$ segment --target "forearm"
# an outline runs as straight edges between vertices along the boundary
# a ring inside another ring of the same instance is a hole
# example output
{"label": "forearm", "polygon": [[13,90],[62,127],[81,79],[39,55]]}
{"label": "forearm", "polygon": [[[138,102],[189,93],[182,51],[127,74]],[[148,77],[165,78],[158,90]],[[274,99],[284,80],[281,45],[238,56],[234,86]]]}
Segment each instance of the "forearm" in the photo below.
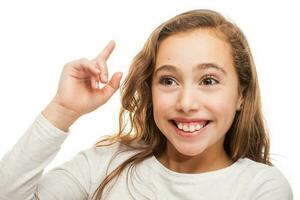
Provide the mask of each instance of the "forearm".
{"label": "forearm", "polygon": [[30,199],[35,191],[37,184],[41,177],[44,169],[53,159],[60,148],[60,147],[68,135],[59,129],[58,129],[49,122],[40,114],[35,121],[9,152],[7,152],[0,162],[0,199],[6,197],[12,199]]}
{"label": "forearm", "polygon": [[69,127],[80,117],[77,113],[66,108],[53,101],[52,100],[42,112],[43,116],[51,123],[56,127],[61,130],[65,132],[68,132]]}

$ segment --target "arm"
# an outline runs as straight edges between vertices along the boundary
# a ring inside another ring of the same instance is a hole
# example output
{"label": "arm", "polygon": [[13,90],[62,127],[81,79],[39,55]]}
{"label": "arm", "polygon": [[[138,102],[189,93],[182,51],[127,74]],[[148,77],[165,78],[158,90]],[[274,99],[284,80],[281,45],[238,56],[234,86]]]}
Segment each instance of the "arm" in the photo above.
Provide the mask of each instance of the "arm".
{"label": "arm", "polygon": [[[34,122],[11,150],[3,158],[0,162],[0,199],[28,200],[34,198],[34,193],[38,191],[40,199],[68,199],[77,200],[86,199],[88,192],[89,174],[89,166],[85,154],[79,154],[71,161],[50,172],[42,178],[43,170],[54,158],[69,133],[69,128],[79,117],[96,109],[107,101],[119,87],[122,74],[116,72],[108,82],[103,78],[108,76],[106,65],[106,61],[114,48],[114,42],[110,42],[104,50],[92,61],[85,59],[76,60],[66,64],[61,75],[58,90],[54,98],[42,113],[38,116]],[[96,81],[100,81],[100,76],[103,83],[108,83],[101,89],[96,86]]]}
{"label": "arm", "polygon": [[68,134],[52,125],[42,114],[39,114],[34,122],[9,153],[8,152],[0,162],[0,199],[28,200],[33,198],[35,192],[38,191],[38,195],[40,199],[66,199],[79,200],[87,198],[90,178],[88,175],[89,167],[84,151],[80,153],[70,161],[52,170],[42,177],[43,172],[45,167],[53,160],[67,136]]}
{"label": "arm", "polygon": [[16,144],[3,158],[0,163],[0,197],[6,199],[31,199],[37,184],[42,174],[44,169],[54,158],[68,134],[60,130],[53,126],[40,114],[35,120],[33,124],[29,127],[25,133]]}

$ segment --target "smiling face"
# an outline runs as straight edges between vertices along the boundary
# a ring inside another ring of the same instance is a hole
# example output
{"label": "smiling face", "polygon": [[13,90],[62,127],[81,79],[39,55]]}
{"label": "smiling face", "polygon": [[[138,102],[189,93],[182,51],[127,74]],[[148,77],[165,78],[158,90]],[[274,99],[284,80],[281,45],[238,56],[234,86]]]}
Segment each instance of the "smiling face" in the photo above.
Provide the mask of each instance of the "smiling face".
{"label": "smiling face", "polygon": [[223,143],[225,136],[233,121],[235,114],[241,103],[241,99],[238,92],[238,77],[234,67],[229,44],[218,37],[213,31],[199,29],[191,32],[180,33],[170,36],[163,40],[160,45],[157,54],[157,58],[152,79],[152,86],[153,116],[157,126],[167,139],[167,151],[172,152],[174,154],[186,156],[195,156],[204,153],[220,151],[225,152],[223,148]]}

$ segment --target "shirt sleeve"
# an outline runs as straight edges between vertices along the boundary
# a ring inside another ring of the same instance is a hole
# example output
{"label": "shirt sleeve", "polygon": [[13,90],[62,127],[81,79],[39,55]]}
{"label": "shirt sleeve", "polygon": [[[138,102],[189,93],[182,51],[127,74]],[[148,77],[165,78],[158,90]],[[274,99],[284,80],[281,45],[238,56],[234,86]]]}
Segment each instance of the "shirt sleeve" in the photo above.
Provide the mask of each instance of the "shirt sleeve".
{"label": "shirt sleeve", "polygon": [[79,200],[86,199],[90,177],[88,171],[88,163],[84,152],[81,152],[70,161],[60,166],[55,168],[42,177],[44,169],[54,158],[60,149],[62,144],[69,134],[70,131],[64,132],[53,125],[40,113],[32,124],[11,150],[6,153],[0,162],[0,199],[3,200],[24,200],[35,199],[34,194],[37,193],[39,198],[43,200],[60,199],[66,199]]}
{"label": "shirt sleeve", "polygon": [[253,196],[252,200],[271,200],[269,199],[276,200],[293,200],[293,195],[291,187],[289,183],[282,173],[275,167],[271,167],[266,170],[262,171],[260,175],[256,178],[253,184],[252,196]]}

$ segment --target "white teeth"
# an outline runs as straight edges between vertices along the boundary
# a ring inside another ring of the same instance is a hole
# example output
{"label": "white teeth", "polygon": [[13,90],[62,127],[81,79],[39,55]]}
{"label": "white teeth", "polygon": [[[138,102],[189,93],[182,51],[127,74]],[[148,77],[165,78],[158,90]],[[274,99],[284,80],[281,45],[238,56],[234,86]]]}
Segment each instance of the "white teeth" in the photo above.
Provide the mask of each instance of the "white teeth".
{"label": "white teeth", "polygon": [[183,128],[184,131],[188,131],[189,129],[190,128],[186,125],[184,125]]}
{"label": "white teeth", "polygon": [[190,126],[189,129],[190,132],[194,132],[196,128],[195,126]]}
{"label": "white teeth", "polygon": [[185,124],[178,122],[180,123],[176,123],[178,128],[184,131],[189,132],[194,132],[196,129],[196,131],[201,129],[202,127],[203,129],[204,124]]}
{"label": "white teeth", "polygon": [[179,129],[183,129],[182,123],[178,123],[180,124],[177,124],[177,126]]}

